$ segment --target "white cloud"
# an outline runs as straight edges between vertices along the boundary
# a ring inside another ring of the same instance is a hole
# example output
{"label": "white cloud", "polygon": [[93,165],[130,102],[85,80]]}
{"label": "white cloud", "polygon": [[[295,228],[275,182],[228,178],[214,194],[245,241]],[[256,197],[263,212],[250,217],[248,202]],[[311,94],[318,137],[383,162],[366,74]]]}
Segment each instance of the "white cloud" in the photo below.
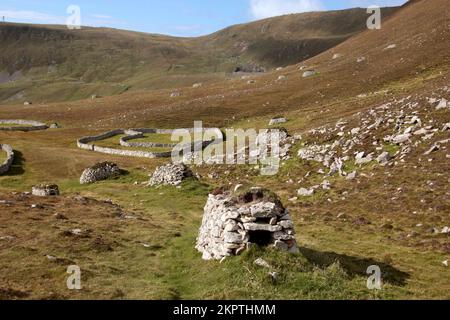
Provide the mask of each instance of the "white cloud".
{"label": "white cloud", "polygon": [[302,12],[322,10],[323,6],[320,0],[250,0],[250,7],[251,15],[256,19],[260,19],[292,13],[298,13]]}
{"label": "white cloud", "polygon": [[66,19],[67,18],[52,15],[40,12],[34,11],[24,11],[4,10],[0,10],[0,18],[5,17],[5,21],[16,22],[42,23],[49,24],[64,24]]}

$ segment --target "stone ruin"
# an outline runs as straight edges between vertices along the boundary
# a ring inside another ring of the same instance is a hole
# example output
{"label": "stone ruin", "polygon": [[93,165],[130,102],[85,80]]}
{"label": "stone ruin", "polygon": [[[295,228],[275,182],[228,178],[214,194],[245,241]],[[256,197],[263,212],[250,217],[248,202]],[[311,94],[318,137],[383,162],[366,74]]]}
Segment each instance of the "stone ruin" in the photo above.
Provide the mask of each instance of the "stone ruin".
{"label": "stone ruin", "polygon": [[277,196],[269,191],[258,188],[252,188],[251,190],[240,195],[235,195],[230,192],[218,191],[210,194],[204,210],[203,222],[200,229],[196,247],[203,255],[203,260],[220,260],[226,257],[239,255],[248,248],[254,245],[270,247],[292,253],[298,253],[299,251],[296,243],[294,225],[287,209],[285,209]]}
{"label": "stone ruin", "polygon": [[6,158],[3,163],[0,164],[0,174],[4,174],[4,173],[8,172],[14,160],[14,152],[11,146],[6,144],[0,144],[0,151],[2,151],[6,153]]}
{"label": "stone ruin", "polygon": [[[25,132],[34,131],[44,130],[48,129],[48,126],[44,123],[43,123],[36,121],[31,120],[15,119],[0,119],[0,124],[5,125],[5,126],[0,126],[0,131],[21,131]],[[7,125],[12,125],[10,126],[6,126]]]}
{"label": "stone ruin", "polygon": [[42,197],[54,196],[58,196],[60,195],[59,188],[57,185],[47,184],[41,184],[32,187],[32,195]]}
{"label": "stone ruin", "polygon": [[192,171],[184,164],[175,164],[171,163],[163,166],[157,167],[150,180],[149,184],[150,186],[167,185],[177,186],[181,184],[186,178],[193,177]]}
{"label": "stone ruin", "polygon": [[[93,136],[87,136],[77,140],[77,146],[82,149],[107,154],[125,156],[154,159],[155,158],[168,158],[172,157],[172,150],[160,152],[136,150],[130,150],[98,146],[93,143],[121,135],[126,135],[118,140],[122,147],[156,148],[169,148],[171,149],[178,145],[178,143],[172,143],[142,142],[131,142],[132,140],[144,138],[144,134],[172,134],[176,130],[184,130],[194,134],[195,128],[166,129],[146,128],[136,128],[134,129],[117,129]],[[202,149],[206,148],[209,144],[217,142],[214,140],[193,142],[190,148],[192,148],[199,143],[202,143]],[[217,128],[205,128],[201,131],[210,130],[220,130]]]}
{"label": "stone ruin", "polygon": [[249,64],[243,64],[239,65],[236,67],[234,72],[237,73],[262,73],[266,72],[266,69],[264,67],[251,63],[247,63]]}
{"label": "stone ruin", "polygon": [[105,180],[110,178],[115,177],[121,174],[121,170],[115,163],[109,162],[104,162],[96,164],[92,167],[85,169],[80,179],[80,184],[89,184],[94,183],[98,181]]}

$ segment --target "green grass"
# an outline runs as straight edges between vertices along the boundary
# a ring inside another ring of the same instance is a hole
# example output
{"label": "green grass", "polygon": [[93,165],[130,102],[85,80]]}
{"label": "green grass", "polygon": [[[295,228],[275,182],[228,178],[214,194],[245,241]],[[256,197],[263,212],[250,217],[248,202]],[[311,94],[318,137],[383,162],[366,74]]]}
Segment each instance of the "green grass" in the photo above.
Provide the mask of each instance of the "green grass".
{"label": "green grass", "polygon": [[387,152],[392,156],[393,156],[400,150],[400,146],[393,144],[386,144],[384,145],[383,146],[383,150]]}
{"label": "green grass", "polygon": [[6,153],[4,151],[0,150],[0,164],[1,164],[5,161],[7,157],[6,158]]}

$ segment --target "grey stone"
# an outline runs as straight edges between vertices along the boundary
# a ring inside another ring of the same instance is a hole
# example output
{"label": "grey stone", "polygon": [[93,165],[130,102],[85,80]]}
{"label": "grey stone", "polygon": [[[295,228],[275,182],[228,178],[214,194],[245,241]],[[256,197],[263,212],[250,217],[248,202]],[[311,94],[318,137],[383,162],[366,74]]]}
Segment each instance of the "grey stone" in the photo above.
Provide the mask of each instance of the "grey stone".
{"label": "grey stone", "polygon": [[234,232],[226,232],[224,235],[224,240],[227,244],[228,243],[242,244],[244,240],[244,236],[238,233]]}
{"label": "grey stone", "polygon": [[244,223],[244,226],[245,230],[254,231],[263,231],[274,232],[281,231],[282,229],[282,227],[278,225],[273,226],[273,225],[261,223]]}
{"label": "grey stone", "polygon": [[253,217],[258,218],[268,218],[277,216],[276,207],[275,203],[269,202],[260,202],[256,204],[255,204],[250,207],[250,212]]}
{"label": "grey stone", "polygon": [[283,241],[279,240],[276,240],[274,244],[274,247],[279,250],[283,251],[287,251],[289,250],[289,246]]}
{"label": "grey stone", "polygon": [[305,78],[307,78],[313,76],[317,74],[317,72],[313,70],[311,70],[307,71],[303,72],[303,73],[302,77]]}
{"label": "grey stone", "polygon": [[357,176],[357,172],[355,171],[347,175],[346,180],[350,181],[356,179]]}
{"label": "grey stone", "polygon": [[411,137],[411,134],[399,134],[401,135],[394,136],[392,142],[396,144],[401,144],[405,143],[409,141]]}
{"label": "grey stone", "polygon": [[280,124],[285,123],[288,121],[284,118],[274,118],[270,120],[269,124],[270,126]]}
{"label": "grey stone", "polygon": [[378,156],[376,160],[377,160],[377,162],[383,165],[388,163],[391,159],[391,157],[389,153],[388,152],[384,152]]}
{"label": "grey stone", "polygon": [[96,164],[92,167],[85,169],[80,178],[80,184],[89,184],[94,183],[98,181],[105,180],[110,178],[115,177],[121,174],[121,170],[115,163],[109,162],[104,162]]}
{"label": "grey stone", "polygon": [[261,267],[265,268],[270,269],[272,268],[270,264],[268,262],[261,258],[259,258],[254,261],[254,264],[260,267]]}
{"label": "grey stone", "polygon": [[307,197],[312,196],[315,192],[315,190],[313,189],[300,188],[298,191],[298,195],[300,196]]}

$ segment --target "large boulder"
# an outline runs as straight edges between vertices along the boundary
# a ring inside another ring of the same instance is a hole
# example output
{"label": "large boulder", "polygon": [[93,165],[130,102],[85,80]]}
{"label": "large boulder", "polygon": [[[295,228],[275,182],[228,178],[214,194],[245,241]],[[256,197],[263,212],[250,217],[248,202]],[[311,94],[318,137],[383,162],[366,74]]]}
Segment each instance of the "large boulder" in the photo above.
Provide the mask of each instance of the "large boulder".
{"label": "large boulder", "polygon": [[165,185],[179,186],[185,179],[193,176],[192,172],[186,165],[182,164],[171,164],[173,163],[167,165],[158,167],[153,174],[150,180],[150,186]]}
{"label": "large boulder", "polygon": [[110,178],[115,177],[121,174],[121,170],[115,163],[109,162],[104,162],[96,164],[92,167],[85,169],[80,179],[80,184],[89,184],[94,183],[98,181],[105,180]]}
{"label": "large boulder", "polygon": [[203,255],[204,260],[222,259],[225,257],[238,255],[252,245],[266,246],[293,253],[297,253],[298,249],[295,237],[294,225],[287,209],[285,209],[277,196],[269,191],[258,188],[253,188],[238,194],[220,190],[209,195],[204,211],[203,221],[200,229],[196,247]]}

